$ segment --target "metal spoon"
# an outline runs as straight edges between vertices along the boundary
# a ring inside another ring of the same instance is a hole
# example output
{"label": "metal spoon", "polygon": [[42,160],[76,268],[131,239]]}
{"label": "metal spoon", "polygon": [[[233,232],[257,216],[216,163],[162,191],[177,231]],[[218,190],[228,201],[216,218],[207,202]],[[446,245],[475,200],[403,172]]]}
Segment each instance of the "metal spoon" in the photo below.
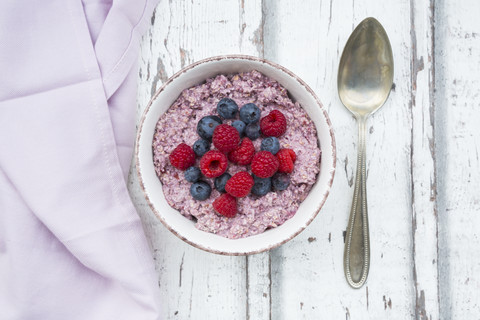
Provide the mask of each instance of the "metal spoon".
{"label": "metal spoon", "polygon": [[340,60],[337,85],[340,99],[347,109],[351,111],[359,124],[359,139],[357,165],[353,200],[347,229],[344,253],[344,270],[347,281],[352,288],[361,288],[367,279],[370,262],[370,246],[368,220],[366,186],[366,153],[365,130],[367,117],[380,108],[388,97],[392,86],[394,66],[391,46],[387,35],[381,24],[375,18],[366,18],[356,27],[346,44]]}

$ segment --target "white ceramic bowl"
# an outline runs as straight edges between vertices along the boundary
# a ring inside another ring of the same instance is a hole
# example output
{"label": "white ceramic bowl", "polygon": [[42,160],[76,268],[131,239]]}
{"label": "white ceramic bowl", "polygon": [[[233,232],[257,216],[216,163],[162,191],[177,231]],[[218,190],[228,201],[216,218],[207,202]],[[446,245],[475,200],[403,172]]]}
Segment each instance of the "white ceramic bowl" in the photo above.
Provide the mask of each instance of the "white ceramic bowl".
{"label": "white ceramic bowl", "polygon": [[[136,150],[136,164],[141,186],[152,210],[166,227],[184,241],[196,247],[213,253],[229,255],[244,255],[262,252],[278,246],[293,238],[303,230],[316,216],[325,202],[332,184],[335,170],[336,154],[334,135],[329,118],[326,111],[312,90],[300,79],[291,72],[280,65],[258,58],[240,55],[212,57],[195,63],[183,69],[174,75],[157,91],[148,105],[142,117],[137,137]],[[306,199],[302,203],[294,216],[279,227],[268,230],[261,234],[239,239],[229,239],[196,229],[193,222],[184,217],[176,210],[169,206],[163,194],[162,185],[154,170],[152,144],[156,124],[159,118],[179,96],[183,90],[201,83],[207,79],[219,74],[229,74],[250,71],[254,69],[277,81],[287,89],[292,99],[299,102],[313,121],[316,127],[321,149],[321,169],[316,182]]]}

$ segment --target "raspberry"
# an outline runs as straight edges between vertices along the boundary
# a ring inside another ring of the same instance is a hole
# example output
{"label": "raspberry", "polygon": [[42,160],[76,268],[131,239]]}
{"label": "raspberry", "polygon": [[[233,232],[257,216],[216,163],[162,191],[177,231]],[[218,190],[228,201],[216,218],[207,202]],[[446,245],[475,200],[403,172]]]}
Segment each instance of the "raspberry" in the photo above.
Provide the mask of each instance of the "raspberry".
{"label": "raspberry", "polygon": [[185,143],[181,143],[170,153],[169,158],[171,165],[181,170],[185,170],[191,166],[193,166],[195,162],[195,154],[192,148]]}
{"label": "raspberry", "polygon": [[265,136],[269,136],[278,137],[285,133],[287,125],[286,119],[282,112],[276,110],[272,110],[267,116],[263,117],[260,121],[260,127],[262,132]]}
{"label": "raspberry", "polygon": [[296,160],[296,156],[295,152],[291,149],[281,149],[276,155],[279,161],[279,166],[278,171],[281,172],[286,173],[290,173],[292,172],[294,168],[294,164]]}
{"label": "raspberry", "polygon": [[214,129],[212,140],[215,147],[222,152],[226,153],[235,149],[238,145],[240,141],[240,136],[238,131],[232,126],[225,124],[220,124]]}
{"label": "raspberry", "polygon": [[220,214],[226,217],[230,218],[234,217],[237,211],[237,202],[236,198],[231,195],[227,193],[224,193],[213,202],[213,206],[215,211]]}
{"label": "raspberry", "polygon": [[252,173],[256,176],[260,178],[267,178],[272,176],[277,171],[279,166],[279,162],[277,158],[271,153],[267,151],[260,151],[254,155],[251,165]]}
{"label": "raspberry", "polygon": [[231,162],[236,163],[240,165],[246,165],[250,164],[253,157],[255,153],[255,149],[253,144],[251,140],[247,137],[243,138],[239,146],[237,146],[234,150],[229,153],[228,157]]}
{"label": "raspberry", "polygon": [[201,171],[205,177],[209,178],[213,178],[217,177],[221,175],[226,171],[228,163],[227,157],[222,153],[216,150],[211,150],[206,153],[200,160],[200,167]]}
{"label": "raspberry", "polygon": [[254,184],[254,180],[252,176],[246,171],[242,171],[235,174],[228,180],[225,189],[229,194],[237,198],[244,197],[248,195],[250,191]]}

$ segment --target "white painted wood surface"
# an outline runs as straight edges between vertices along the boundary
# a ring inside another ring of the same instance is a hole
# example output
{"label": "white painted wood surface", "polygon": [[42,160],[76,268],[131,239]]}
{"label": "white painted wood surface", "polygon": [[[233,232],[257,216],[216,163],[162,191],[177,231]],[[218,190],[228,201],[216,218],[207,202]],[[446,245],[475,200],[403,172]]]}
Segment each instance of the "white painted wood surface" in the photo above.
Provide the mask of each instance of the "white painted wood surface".
{"label": "white painted wood surface", "polygon": [[[143,39],[140,60],[138,107],[139,118],[154,91],[174,73],[190,63],[209,56],[232,53],[240,53],[262,57],[284,65],[305,80],[314,90],[327,108],[335,130],[337,145],[337,172],[330,196],[320,214],[308,228],[293,240],[271,252],[245,257],[229,257],[210,254],[191,247],[170,233],[153,215],[143,197],[134,171],[130,174],[129,187],[151,243],[158,271],[164,319],[479,319],[480,309],[480,214],[480,166],[478,153],[480,145],[480,3],[474,0],[458,1],[390,1],[356,0],[327,1],[261,0],[169,1],[161,0],[151,20],[151,27]],[[367,16],[376,17],[384,26],[391,40],[395,62],[395,86],[386,104],[368,121],[367,150],[368,187],[372,259],[369,279],[363,289],[353,290],[345,283],[343,271],[343,237],[351,202],[356,154],[357,130],[354,119],[339,101],[336,88],[336,73],[343,46],[354,27]]]}

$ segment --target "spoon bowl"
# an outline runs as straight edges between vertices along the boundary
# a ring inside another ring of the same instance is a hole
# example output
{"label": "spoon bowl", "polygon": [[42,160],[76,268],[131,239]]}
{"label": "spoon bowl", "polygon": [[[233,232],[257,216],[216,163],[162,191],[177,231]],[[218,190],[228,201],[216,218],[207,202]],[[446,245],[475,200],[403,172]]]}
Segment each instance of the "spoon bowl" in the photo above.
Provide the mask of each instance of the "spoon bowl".
{"label": "spoon bowl", "polygon": [[361,288],[367,279],[370,263],[370,246],[366,186],[366,150],[365,133],[366,121],[369,115],[379,109],[385,102],[389,95],[393,82],[393,74],[394,68],[392,50],[387,34],[381,24],[375,18],[367,18],[360,23],[350,36],[343,51],[339,66],[337,85],[340,99],[347,109],[353,113],[359,124],[359,138],[357,163],[354,193],[345,242],[344,257],[344,270],[348,284],[354,288]]}
{"label": "spoon bowl", "polygon": [[393,58],[391,46],[387,35],[381,24],[375,18],[367,18],[361,22],[353,32],[346,44],[340,61],[338,77],[338,88],[339,96],[343,104],[356,116],[367,116],[380,108],[384,103],[388,97],[393,81]]}

